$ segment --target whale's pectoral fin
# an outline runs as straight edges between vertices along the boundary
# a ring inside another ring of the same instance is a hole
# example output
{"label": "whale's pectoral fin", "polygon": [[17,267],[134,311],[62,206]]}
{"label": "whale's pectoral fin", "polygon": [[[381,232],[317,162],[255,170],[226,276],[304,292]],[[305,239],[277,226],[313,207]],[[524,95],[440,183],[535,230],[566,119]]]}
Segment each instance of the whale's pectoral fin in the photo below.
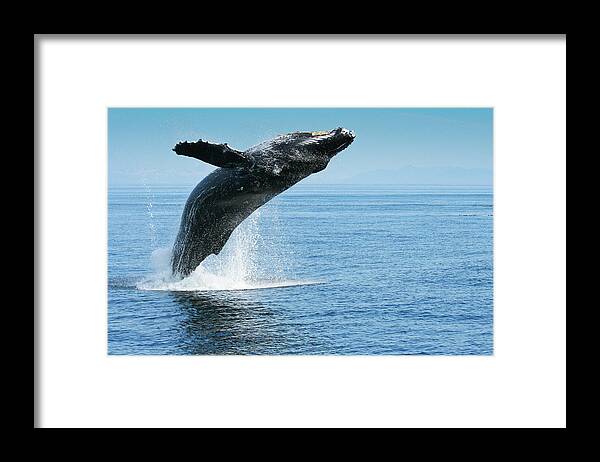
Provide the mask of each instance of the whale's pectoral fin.
{"label": "whale's pectoral fin", "polygon": [[179,142],[173,149],[177,154],[198,159],[218,167],[228,168],[241,167],[247,167],[252,164],[251,160],[244,156],[242,152],[236,150],[231,148],[226,144],[215,144],[203,141],[201,139],[196,142]]}

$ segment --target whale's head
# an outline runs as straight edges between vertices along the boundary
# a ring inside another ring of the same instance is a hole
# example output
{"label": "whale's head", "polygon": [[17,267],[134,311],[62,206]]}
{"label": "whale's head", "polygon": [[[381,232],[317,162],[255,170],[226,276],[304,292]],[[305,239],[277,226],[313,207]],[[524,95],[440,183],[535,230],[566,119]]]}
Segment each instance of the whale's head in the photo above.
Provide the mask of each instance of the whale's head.
{"label": "whale's head", "polygon": [[257,156],[260,164],[267,168],[272,168],[276,174],[281,171],[301,172],[307,175],[323,170],[334,156],[349,146],[355,138],[354,132],[342,127],[327,131],[303,132],[295,132],[279,136],[267,142],[259,144],[246,152]]}
{"label": "whale's head", "polygon": [[307,147],[308,150],[313,150],[320,155],[326,156],[330,158],[348,147],[353,142],[355,135],[353,131],[341,127],[330,131],[302,132],[297,134],[300,139],[299,142],[299,146],[303,147]]}

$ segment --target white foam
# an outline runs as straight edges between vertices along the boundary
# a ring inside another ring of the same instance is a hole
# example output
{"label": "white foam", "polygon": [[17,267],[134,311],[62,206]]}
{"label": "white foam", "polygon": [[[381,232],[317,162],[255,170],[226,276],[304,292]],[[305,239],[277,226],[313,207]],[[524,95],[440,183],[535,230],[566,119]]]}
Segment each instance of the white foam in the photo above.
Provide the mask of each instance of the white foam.
{"label": "white foam", "polygon": [[[282,266],[274,262],[270,262],[269,268],[260,268],[257,262],[256,254],[260,237],[258,230],[259,213],[255,212],[237,228],[224,248],[218,256],[212,255],[205,260],[188,276],[184,278],[174,278],[171,272],[171,248],[161,248],[153,251],[151,257],[152,275],[135,285],[139,290],[170,291],[204,291],[249,290],[286,287],[304,285],[318,284],[324,282],[315,280],[296,280],[285,278],[276,268]],[[264,273],[272,273],[274,269],[276,274],[274,278],[269,279],[264,277]]]}
{"label": "white foam", "polygon": [[250,290],[287,287],[322,283],[322,281],[298,280],[279,280],[275,281],[263,280],[241,280],[231,279],[218,274],[211,273],[200,265],[194,272],[182,280],[152,279],[138,283],[137,288],[143,290],[170,291],[219,291]]}

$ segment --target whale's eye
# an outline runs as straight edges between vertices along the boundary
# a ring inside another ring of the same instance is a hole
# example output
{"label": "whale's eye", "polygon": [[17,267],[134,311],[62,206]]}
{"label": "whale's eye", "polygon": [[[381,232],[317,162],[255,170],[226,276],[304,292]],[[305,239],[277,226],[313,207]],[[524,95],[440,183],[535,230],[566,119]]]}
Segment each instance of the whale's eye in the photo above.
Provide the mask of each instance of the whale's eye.
{"label": "whale's eye", "polygon": [[327,131],[314,131],[316,132],[311,132],[311,136],[319,136],[329,134],[329,132]]}

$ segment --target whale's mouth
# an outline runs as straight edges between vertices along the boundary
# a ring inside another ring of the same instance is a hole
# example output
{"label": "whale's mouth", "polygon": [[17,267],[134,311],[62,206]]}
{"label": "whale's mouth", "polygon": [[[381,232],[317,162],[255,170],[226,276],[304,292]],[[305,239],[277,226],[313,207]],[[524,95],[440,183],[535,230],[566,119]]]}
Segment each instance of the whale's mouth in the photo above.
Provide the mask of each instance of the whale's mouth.
{"label": "whale's mouth", "polygon": [[297,134],[303,138],[300,144],[304,146],[317,146],[318,152],[329,157],[330,158],[348,147],[354,140],[356,136],[354,132],[345,128],[339,127],[338,128],[328,131],[298,132]]}
{"label": "whale's mouth", "polygon": [[352,139],[348,140],[346,140],[342,141],[339,145],[333,148],[330,152],[332,154],[336,154],[348,147],[352,142],[354,140]]}
{"label": "whale's mouth", "polygon": [[332,141],[331,146],[329,149],[329,154],[334,155],[347,148],[354,140],[356,135],[353,131],[343,128],[338,128],[331,131]]}

